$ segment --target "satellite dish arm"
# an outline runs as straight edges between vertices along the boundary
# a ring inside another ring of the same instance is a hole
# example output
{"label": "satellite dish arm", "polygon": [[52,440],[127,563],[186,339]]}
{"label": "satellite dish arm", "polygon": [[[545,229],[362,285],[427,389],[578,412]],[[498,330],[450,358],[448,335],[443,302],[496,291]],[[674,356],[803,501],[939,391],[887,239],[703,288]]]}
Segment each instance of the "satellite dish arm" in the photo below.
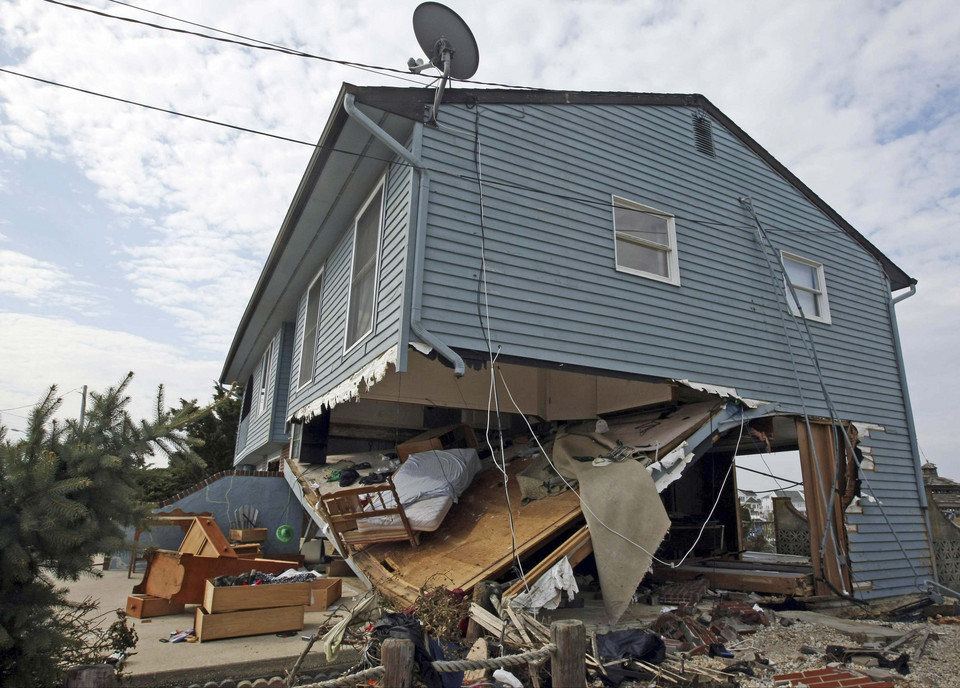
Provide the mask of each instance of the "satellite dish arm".
{"label": "satellite dish arm", "polygon": [[431,113],[431,122],[436,123],[438,118],[439,107],[442,99],[446,84],[449,78],[453,50],[444,38],[438,41],[438,47],[441,53],[443,65],[443,75],[439,86],[436,91],[433,107]]}

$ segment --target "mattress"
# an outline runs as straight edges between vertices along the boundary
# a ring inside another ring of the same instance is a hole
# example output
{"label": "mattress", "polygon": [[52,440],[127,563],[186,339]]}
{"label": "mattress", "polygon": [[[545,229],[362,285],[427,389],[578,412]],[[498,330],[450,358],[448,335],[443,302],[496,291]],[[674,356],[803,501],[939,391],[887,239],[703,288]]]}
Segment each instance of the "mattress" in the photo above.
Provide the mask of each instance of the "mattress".
{"label": "mattress", "polygon": [[[480,468],[479,458],[476,449],[451,449],[447,450],[433,450],[410,455],[393,477],[393,482],[407,518],[413,530],[428,532],[436,530],[452,506],[469,485]],[[358,520],[358,530],[388,526],[402,527],[399,516],[386,516]],[[384,495],[387,506],[392,506],[392,496]]]}
{"label": "mattress", "polygon": [[[412,530],[423,532],[433,532],[438,528],[454,503],[449,497],[442,496],[425,499],[404,507],[404,511]],[[399,516],[384,516],[358,520],[357,524],[358,530],[362,531],[375,528],[379,529],[392,526],[402,529],[402,524]]]}

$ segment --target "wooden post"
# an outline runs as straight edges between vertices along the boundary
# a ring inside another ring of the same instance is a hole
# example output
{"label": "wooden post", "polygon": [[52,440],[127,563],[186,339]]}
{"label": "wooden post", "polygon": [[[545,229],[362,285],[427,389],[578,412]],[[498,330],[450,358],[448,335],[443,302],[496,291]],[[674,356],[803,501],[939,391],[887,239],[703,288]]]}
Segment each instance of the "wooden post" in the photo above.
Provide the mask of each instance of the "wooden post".
{"label": "wooden post", "polygon": [[[495,581],[485,580],[476,584],[473,591],[473,602],[495,615],[498,615],[490,600],[491,595],[499,594],[500,587]],[[484,629],[471,618],[468,621],[466,636],[467,641],[473,641],[480,637],[483,630]]]}
{"label": "wooden post", "polygon": [[551,623],[551,640],[558,648],[551,658],[552,685],[568,688],[583,688],[586,683],[586,637],[584,623],[578,620],[558,620]]}
{"label": "wooden post", "polygon": [[411,688],[413,684],[413,672],[415,649],[413,642],[408,639],[387,638],[383,641],[381,651],[382,664],[384,668],[383,685],[395,688]]}

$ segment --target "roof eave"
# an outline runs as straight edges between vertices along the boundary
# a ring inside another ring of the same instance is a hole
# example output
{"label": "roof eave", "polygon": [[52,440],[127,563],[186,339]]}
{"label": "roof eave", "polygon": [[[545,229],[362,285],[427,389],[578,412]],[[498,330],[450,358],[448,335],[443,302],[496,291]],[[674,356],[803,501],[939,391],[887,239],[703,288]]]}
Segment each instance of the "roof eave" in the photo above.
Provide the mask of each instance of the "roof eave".
{"label": "roof eave", "polygon": [[309,162],[305,172],[295,193],[250,299],[241,318],[230,347],[221,372],[220,381],[226,384],[232,383],[231,369],[252,318],[259,305],[264,292],[273,274],[280,257],[289,242],[312,191],[330,155],[333,151],[332,143],[339,135],[347,119],[343,104],[345,94],[357,91],[356,87],[350,84],[344,83],[336,100],[333,109]]}

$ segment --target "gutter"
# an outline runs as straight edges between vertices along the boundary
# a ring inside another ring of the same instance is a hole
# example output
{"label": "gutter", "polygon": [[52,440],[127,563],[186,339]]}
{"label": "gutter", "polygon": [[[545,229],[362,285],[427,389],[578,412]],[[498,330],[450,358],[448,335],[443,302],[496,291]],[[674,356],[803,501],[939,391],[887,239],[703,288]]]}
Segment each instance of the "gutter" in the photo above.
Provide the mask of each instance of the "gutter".
{"label": "gutter", "polygon": [[343,99],[344,110],[365,129],[397,155],[411,165],[419,177],[419,200],[416,215],[416,225],[414,248],[414,276],[410,328],[418,337],[431,346],[454,366],[454,374],[458,377],[464,376],[465,368],[464,360],[436,335],[428,331],[422,324],[423,274],[430,178],[428,171],[420,159],[391,136],[357,108],[354,94],[348,92]]}

